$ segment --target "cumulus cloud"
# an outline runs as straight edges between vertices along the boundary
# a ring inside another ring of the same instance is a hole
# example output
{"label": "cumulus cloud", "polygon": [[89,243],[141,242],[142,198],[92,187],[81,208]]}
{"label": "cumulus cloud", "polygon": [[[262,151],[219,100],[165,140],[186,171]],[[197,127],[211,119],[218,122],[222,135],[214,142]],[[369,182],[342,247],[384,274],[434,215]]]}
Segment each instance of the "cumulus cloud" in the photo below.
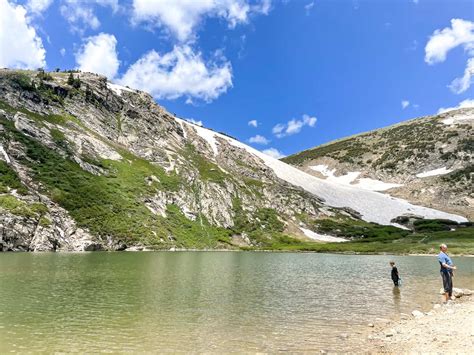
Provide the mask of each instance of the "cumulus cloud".
{"label": "cumulus cloud", "polygon": [[287,136],[296,134],[300,132],[304,126],[314,127],[317,121],[317,118],[304,114],[301,119],[297,120],[298,119],[293,119],[289,121],[285,124],[279,123],[273,127],[272,132],[276,137],[281,138]]}
{"label": "cumulus cloud", "polygon": [[212,61],[205,62],[200,52],[195,53],[189,45],[175,46],[173,50],[164,54],[160,54],[153,50],[147,53],[129,68],[120,81],[124,85],[145,90],[158,99],[174,99],[185,96],[189,99],[196,98],[209,102],[226,92],[228,88],[232,86],[232,71],[231,64],[223,57],[219,55]]}
{"label": "cumulus cloud", "polygon": [[64,0],[60,8],[61,15],[67,20],[70,25],[71,31],[79,33],[83,33],[85,29],[90,28],[94,30],[98,29],[101,23],[95,13],[94,6],[110,7],[114,12],[118,10],[119,7],[118,0],[97,0],[93,1],[71,0]]}
{"label": "cumulus cloud", "polygon": [[256,128],[258,125],[258,121],[256,120],[252,120],[248,122],[248,125]]}
{"label": "cumulus cloud", "polygon": [[262,151],[262,153],[266,154],[267,155],[276,159],[280,159],[286,156],[281,152],[275,148],[270,148]]}
{"label": "cumulus cloud", "polygon": [[453,93],[459,94],[465,92],[471,85],[473,81],[474,73],[474,58],[470,58],[467,63],[463,76],[458,78],[454,79],[449,86],[449,87]]}
{"label": "cumulus cloud", "polygon": [[269,141],[266,137],[260,135],[256,135],[250,138],[249,137],[249,142],[252,143],[266,145],[270,143],[270,139]]}
{"label": "cumulus cloud", "polygon": [[164,27],[169,31],[179,40],[183,42],[193,38],[196,27],[202,22],[205,17],[215,17],[223,19],[228,22],[229,27],[232,28],[241,23],[247,23],[250,15],[256,13],[267,14],[271,5],[270,0],[253,1],[245,0],[160,0],[156,1],[140,0],[133,0],[133,21],[136,23],[145,23],[154,27]]}
{"label": "cumulus cloud", "polygon": [[447,112],[453,110],[464,108],[474,108],[474,99],[466,99],[458,104],[457,106],[453,107],[444,108],[440,108],[437,113],[439,114]]}
{"label": "cumulus cloud", "polygon": [[28,0],[26,4],[26,6],[30,12],[37,14],[39,14],[47,10],[49,7],[53,2],[53,0]]}
{"label": "cumulus cloud", "polygon": [[459,46],[463,47],[465,52],[470,56],[467,63],[463,76],[453,80],[449,86],[452,92],[459,94],[466,91],[471,85],[473,81],[474,73],[474,22],[458,19],[451,19],[451,27],[447,27],[441,30],[436,30],[430,38],[425,47],[425,60],[429,65],[445,61],[449,51]]}
{"label": "cumulus cloud", "polygon": [[76,59],[79,69],[104,75],[110,79],[114,78],[117,74],[120,62],[119,62],[116,50],[117,41],[114,35],[104,33],[100,33],[99,35],[87,38],[86,41],[76,54]]}
{"label": "cumulus cloud", "polygon": [[37,34],[35,30],[29,23],[26,13],[26,9],[20,5],[11,4],[6,0],[0,0],[0,67],[21,68],[36,68],[46,66],[45,57],[46,53],[41,39]]}
{"label": "cumulus cloud", "polygon": [[411,103],[407,100],[402,100],[401,103],[402,109],[406,109],[410,104]]}
{"label": "cumulus cloud", "polygon": [[445,61],[448,52],[453,49],[459,46],[464,46],[465,50],[472,53],[474,49],[474,22],[472,22],[460,19],[451,19],[451,27],[447,27],[441,30],[435,30],[426,45],[425,50],[425,61],[429,64],[433,64]]}

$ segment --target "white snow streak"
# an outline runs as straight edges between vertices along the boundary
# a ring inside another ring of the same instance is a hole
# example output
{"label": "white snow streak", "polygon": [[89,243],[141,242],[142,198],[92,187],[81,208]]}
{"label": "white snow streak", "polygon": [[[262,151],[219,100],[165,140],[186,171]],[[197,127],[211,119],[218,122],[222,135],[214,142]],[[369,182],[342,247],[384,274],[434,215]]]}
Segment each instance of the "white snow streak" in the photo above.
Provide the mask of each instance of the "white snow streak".
{"label": "white snow streak", "polygon": [[334,169],[330,170],[327,165],[317,165],[313,166],[309,166],[309,168],[315,171],[319,172],[323,175],[327,177],[334,176],[336,169]]}
{"label": "white snow streak", "polygon": [[5,160],[9,165],[11,162],[11,161],[8,155],[4,149],[3,146],[0,145],[0,151],[3,155],[5,159]]}
{"label": "white snow streak", "polygon": [[447,174],[453,171],[452,169],[448,169],[445,167],[441,167],[443,168],[440,168],[425,172],[417,174],[416,176],[419,178],[422,178],[434,176]]}
{"label": "white snow streak", "polygon": [[329,169],[327,165],[318,165],[314,166],[310,166],[309,168],[315,171],[319,172],[328,178],[326,180],[332,181],[339,184],[348,185],[371,191],[383,191],[387,190],[391,188],[403,186],[402,184],[388,183],[378,180],[367,178],[358,178],[361,172],[348,172],[347,174],[339,176],[335,176],[336,169]]}
{"label": "white snow streak", "polygon": [[357,184],[352,185],[354,186],[363,189],[373,191],[383,191],[396,187],[404,186],[402,185],[404,184],[388,183],[378,180],[367,178],[360,178],[357,183]]}
{"label": "white snow streak", "polygon": [[458,123],[463,124],[461,123],[465,123],[462,121],[474,120],[474,118],[472,115],[464,114],[456,114],[449,118],[441,120],[443,121],[440,121],[446,125],[452,125]]}
{"label": "white snow streak", "polygon": [[207,129],[188,121],[175,117],[174,117],[183,127],[183,123],[189,125],[195,129],[197,134],[207,142],[210,146],[215,156],[218,156],[217,140],[214,138],[217,133],[211,130]]}
{"label": "white snow streak", "polygon": [[413,205],[406,201],[376,192],[362,189],[352,185],[345,185],[317,178],[285,163],[269,156],[253,148],[231,138],[205,128],[197,126],[185,121],[182,121],[194,128],[198,133],[204,139],[210,144],[215,154],[218,153],[216,141],[215,137],[218,137],[237,147],[244,149],[249,153],[261,159],[266,165],[272,169],[279,178],[303,189],[325,200],[326,204],[335,207],[348,207],[353,209],[361,214],[364,220],[381,224],[390,225],[393,218],[406,214],[414,214],[422,216],[429,219],[447,219],[459,222],[467,222],[466,218],[456,215],[420,206]]}
{"label": "white snow streak", "polygon": [[107,83],[107,87],[111,90],[115,92],[118,96],[121,96],[123,90],[124,91],[131,92],[135,92],[135,90],[119,85],[108,82]]}
{"label": "white snow streak", "polygon": [[343,242],[347,242],[348,240],[341,238],[316,233],[308,229],[302,228],[300,226],[300,229],[305,235],[311,239],[320,241],[329,242],[337,242],[335,243]]}

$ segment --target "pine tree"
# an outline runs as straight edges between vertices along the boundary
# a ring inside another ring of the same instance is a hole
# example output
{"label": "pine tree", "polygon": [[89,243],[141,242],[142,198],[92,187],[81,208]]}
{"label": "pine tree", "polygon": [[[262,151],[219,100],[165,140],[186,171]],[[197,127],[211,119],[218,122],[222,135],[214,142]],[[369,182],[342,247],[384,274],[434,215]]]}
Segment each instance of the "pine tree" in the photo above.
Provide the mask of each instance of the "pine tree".
{"label": "pine tree", "polygon": [[71,87],[74,83],[74,77],[72,73],[73,72],[69,73],[68,79],[67,81],[68,85],[71,85]]}

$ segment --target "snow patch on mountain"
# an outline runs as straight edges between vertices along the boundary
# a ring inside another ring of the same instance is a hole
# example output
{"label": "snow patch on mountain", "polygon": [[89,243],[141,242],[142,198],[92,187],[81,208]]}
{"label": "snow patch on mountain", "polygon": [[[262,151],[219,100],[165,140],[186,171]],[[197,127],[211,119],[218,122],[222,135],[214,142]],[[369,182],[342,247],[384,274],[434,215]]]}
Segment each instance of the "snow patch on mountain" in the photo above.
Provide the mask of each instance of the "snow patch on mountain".
{"label": "snow patch on mountain", "polygon": [[107,87],[119,96],[123,95],[122,94],[122,91],[133,92],[135,92],[135,90],[119,85],[108,82],[107,83]]}
{"label": "snow patch on mountain", "polygon": [[440,168],[432,170],[417,174],[416,177],[420,178],[431,177],[431,176],[444,175],[449,173],[453,171],[452,169],[448,169],[445,167],[441,167],[443,168]]}
{"label": "snow patch on mountain", "polygon": [[324,176],[330,181],[345,185],[349,185],[363,189],[373,191],[383,191],[387,190],[391,188],[403,186],[402,184],[388,183],[378,180],[367,178],[358,178],[361,172],[349,172],[343,175],[339,176],[335,176],[336,169],[331,169],[326,165],[317,165],[308,167],[312,170],[319,172]]}
{"label": "snow patch on mountain", "polygon": [[304,233],[304,235],[311,239],[319,241],[328,242],[334,242],[338,243],[343,242],[347,242],[349,241],[345,239],[322,234],[316,233],[308,229],[302,228],[300,226],[300,230]]}
{"label": "snow patch on mountain", "polygon": [[464,121],[467,121],[474,120],[474,118],[472,115],[466,114],[456,114],[448,118],[442,120],[441,122],[447,125],[460,124],[464,123]]}
{"label": "snow patch on mountain", "polygon": [[353,184],[353,186],[363,189],[373,191],[385,191],[392,188],[399,187],[403,186],[403,184],[392,183],[388,183],[378,180],[367,178],[360,178],[357,183],[358,184]]}
{"label": "snow patch on mountain", "polygon": [[11,162],[11,161],[8,155],[4,149],[3,146],[0,145],[0,151],[4,157],[4,158],[6,162],[6,163],[10,164]]}
{"label": "snow patch on mountain", "polygon": [[311,193],[325,200],[325,203],[330,206],[339,208],[348,207],[360,213],[363,219],[370,222],[387,225],[392,224],[392,219],[407,214],[413,214],[422,216],[429,219],[447,219],[459,222],[467,222],[466,218],[456,215],[420,206],[413,205],[405,200],[393,197],[376,192],[363,189],[356,186],[341,184],[333,181],[320,179],[304,172],[281,161],[273,158],[253,148],[231,138],[208,129],[194,125],[190,122],[182,121],[196,130],[197,134],[207,141],[216,156],[218,152],[216,137],[223,139],[236,147],[244,149],[249,153],[261,159],[280,179],[284,180],[293,185],[298,186]]}

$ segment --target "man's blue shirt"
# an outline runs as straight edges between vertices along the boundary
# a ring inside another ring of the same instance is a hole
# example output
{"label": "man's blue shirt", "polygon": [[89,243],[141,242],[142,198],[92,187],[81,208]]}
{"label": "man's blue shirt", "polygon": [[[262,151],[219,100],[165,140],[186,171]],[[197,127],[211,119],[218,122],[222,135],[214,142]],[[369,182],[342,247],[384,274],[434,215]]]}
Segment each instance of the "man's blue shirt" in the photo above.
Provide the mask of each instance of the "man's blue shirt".
{"label": "man's blue shirt", "polygon": [[451,270],[442,266],[443,263],[448,265],[451,266],[453,265],[452,261],[449,256],[445,253],[444,252],[440,252],[438,256],[438,260],[440,263],[441,267],[441,271],[446,272],[450,272]]}

